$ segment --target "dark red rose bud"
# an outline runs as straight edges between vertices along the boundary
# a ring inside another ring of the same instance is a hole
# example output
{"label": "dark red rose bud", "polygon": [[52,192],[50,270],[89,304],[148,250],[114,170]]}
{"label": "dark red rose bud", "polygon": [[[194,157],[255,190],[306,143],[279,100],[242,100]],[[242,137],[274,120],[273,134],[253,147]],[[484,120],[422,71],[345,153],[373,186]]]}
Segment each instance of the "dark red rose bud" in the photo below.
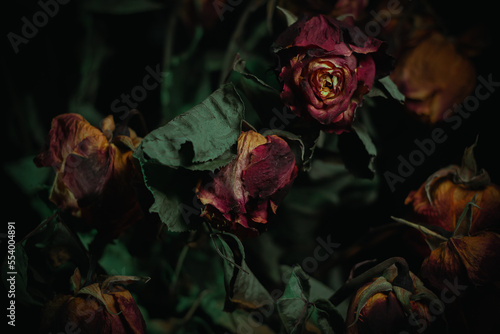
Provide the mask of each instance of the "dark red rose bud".
{"label": "dark red rose bud", "polygon": [[280,62],[280,72],[279,77],[283,84],[281,97],[285,104],[299,116],[315,120],[324,131],[338,133],[349,131],[355,115],[355,110],[362,103],[364,95],[371,90],[375,79],[390,69],[392,59],[385,54],[382,41],[366,36],[354,25],[319,14],[308,19],[302,19],[293,24],[277,38],[274,47]]}
{"label": "dark red rose bud", "polygon": [[297,174],[294,155],[286,141],[275,135],[265,137],[253,131],[242,132],[238,140],[237,157],[230,163],[215,173],[214,177],[198,184],[196,191],[197,196],[205,206],[202,216],[206,218],[217,228],[241,234],[256,234],[265,227],[269,213],[276,213],[276,209],[288,190]]}

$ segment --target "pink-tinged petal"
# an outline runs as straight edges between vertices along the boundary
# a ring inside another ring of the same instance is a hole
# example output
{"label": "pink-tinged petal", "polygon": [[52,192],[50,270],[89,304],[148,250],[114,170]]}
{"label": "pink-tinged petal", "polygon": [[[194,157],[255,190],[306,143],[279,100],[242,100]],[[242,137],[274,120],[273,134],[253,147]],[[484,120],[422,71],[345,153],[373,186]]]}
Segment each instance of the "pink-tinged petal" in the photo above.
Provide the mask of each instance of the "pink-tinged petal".
{"label": "pink-tinged petal", "polygon": [[292,25],[279,36],[275,42],[275,48],[278,49],[294,47],[320,48],[329,51],[334,51],[339,55],[347,55],[351,53],[351,51],[347,45],[341,42],[342,40],[342,36],[341,32],[334,23],[322,15],[312,17],[308,20],[301,19]]}
{"label": "pink-tinged petal", "polygon": [[117,291],[111,292],[107,292],[113,297],[115,306],[117,310],[123,316],[119,317],[113,317],[118,323],[112,328],[116,328],[116,333],[120,327],[124,332],[129,333],[140,334],[145,333],[146,329],[145,322],[141,313],[133,297],[130,292],[122,288],[118,288]]}
{"label": "pink-tinged petal", "polygon": [[246,169],[242,172],[242,178],[246,189],[251,197],[258,198],[264,198],[271,197],[278,190],[289,184],[292,178],[295,165],[295,157],[286,141],[274,135],[267,137],[268,142],[257,147],[253,150],[250,163]]}
{"label": "pink-tinged petal", "polygon": [[262,225],[267,223],[269,211],[275,212],[277,205],[283,198],[297,174],[294,155],[286,141],[274,135],[265,137],[253,131],[248,131],[241,134],[238,141],[237,157],[231,162],[216,173],[210,181],[200,182],[196,189],[197,196],[205,207],[202,215],[218,228],[231,231],[240,236],[248,236],[259,235],[259,229],[256,224]]}
{"label": "pink-tinged petal", "polygon": [[197,195],[202,204],[214,206],[213,207],[224,215],[226,219],[231,220],[232,218],[230,213],[234,210],[244,210],[245,196],[239,200],[236,198],[235,189],[236,187],[236,192],[241,193],[241,181],[234,181],[235,176],[231,171],[235,170],[236,161],[232,161],[232,162],[220,170],[209,184],[200,184],[197,189]]}
{"label": "pink-tinged petal", "polygon": [[324,131],[328,133],[333,133],[340,134],[344,132],[348,132],[351,130],[351,126],[355,115],[355,111],[358,105],[352,100],[347,110],[339,115],[332,123],[324,125],[320,128]]}
{"label": "pink-tinged petal", "polygon": [[376,70],[374,61],[371,56],[359,57],[359,64],[357,70],[357,75],[358,83],[364,85],[368,88],[368,92],[372,88],[375,78]]}
{"label": "pink-tinged petal", "polygon": [[[307,106],[312,106],[319,109],[322,109],[324,105],[323,101],[316,95],[314,90],[311,86],[309,82],[305,80],[303,80],[300,84],[301,91],[303,94],[308,103]],[[310,115],[313,116],[314,118],[314,115]]]}
{"label": "pink-tinged petal", "polygon": [[[266,143],[267,139],[263,136],[253,131],[248,131],[241,134],[238,140],[237,158],[220,170],[215,176],[209,186],[205,184],[199,184],[197,188],[197,196],[203,204],[212,206],[215,211],[220,213],[227,221],[233,221],[246,227],[248,227],[247,219],[244,215],[246,214],[246,204],[248,201],[248,195],[243,185],[242,176],[243,171],[250,163],[252,151],[258,146]],[[210,209],[207,214],[213,213],[214,210]]]}
{"label": "pink-tinged petal", "polygon": [[52,166],[58,169],[60,168],[67,155],[73,152],[82,140],[90,136],[102,136],[101,131],[91,125],[79,114],[63,114],[53,118],[51,129],[48,138],[49,146],[47,151],[43,152],[36,157],[34,161],[37,166],[40,167]]}
{"label": "pink-tinged petal", "polygon": [[[307,108],[309,114],[321,124],[324,125],[329,125],[333,122],[337,121],[341,118],[341,114],[345,111],[346,105],[349,105],[349,101],[345,102],[341,100],[342,104],[332,105],[327,108],[329,109],[317,108],[312,105],[308,105]],[[319,106],[323,108],[323,105]]]}
{"label": "pink-tinged petal", "polygon": [[61,172],[63,181],[68,188],[74,195],[77,200],[85,199],[87,197],[92,197],[100,194],[111,176],[113,165],[113,148],[109,146],[105,137],[101,135],[97,136],[88,137],[81,141],[73,153],[69,154],[66,158],[63,169]]}

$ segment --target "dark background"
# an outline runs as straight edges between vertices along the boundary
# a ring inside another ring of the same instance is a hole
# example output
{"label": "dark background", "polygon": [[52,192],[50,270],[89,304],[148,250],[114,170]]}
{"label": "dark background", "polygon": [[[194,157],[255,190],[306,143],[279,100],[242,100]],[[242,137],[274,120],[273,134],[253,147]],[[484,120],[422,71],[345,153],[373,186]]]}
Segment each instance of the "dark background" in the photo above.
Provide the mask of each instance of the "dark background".
{"label": "dark background", "polygon": [[[36,155],[43,147],[53,116],[68,112],[81,112],[89,116],[88,120],[95,122],[111,113],[110,103],[142,82],[146,66],[154,67],[164,63],[165,45],[175,1],[155,2],[163,8],[151,10],[141,5],[142,1],[128,1],[130,7],[119,4],[106,6],[97,2],[75,0],[60,6],[57,15],[50,19],[27,44],[21,44],[16,55],[7,38],[9,31],[21,35],[22,17],[26,16],[31,22],[32,15],[41,9],[36,1],[21,0],[4,4],[1,59],[2,73],[2,166],[14,165],[21,159]],[[390,215],[402,215],[407,211],[402,202],[410,190],[417,189],[433,171],[453,163],[459,164],[465,147],[473,143],[478,134],[479,138],[476,154],[478,165],[488,171],[493,183],[500,184],[500,162],[499,155],[500,133],[498,120],[500,88],[498,89],[456,130],[445,130],[448,137],[445,143],[437,145],[436,150],[403,184],[398,183],[395,192],[389,191],[382,177],[379,200],[368,208],[333,208],[322,214],[324,219],[336,222],[318,229],[325,233],[335,231],[336,239],[346,245],[357,242],[361,231],[387,223]],[[487,78],[491,73],[495,82],[500,82],[496,7],[492,1],[435,1],[432,6],[449,34],[458,36],[469,27],[480,24],[489,42],[479,56],[473,59],[478,75]],[[416,148],[412,141],[429,137],[432,129],[416,122],[392,102],[382,102],[372,118],[383,135],[376,144],[380,149],[377,165],[380,176],[387,170],[395,172],[398,166],[398,154],[406,157]],[[6,195],[2,201],[3,222],[16,221],[16,238],[18,241],[44,219],[31,204],[34,197],[44,201],[48,189],[41,186],[29,194],[2,168],[2,189]],[[243,5],[227,13],[223,22],[216,20],[215,26],[204,35],[199,45],[200,49],[225,49],[240,15],[244,9]],[[148,92],[147,98],[139,106],[149,130],[158,127],[165,118],[160,101],[160,89]],[[377,248],[370,256],[411,255],[402,239],[392,235],[390,241]],[[174,53],[180,53],[188,47],[193,32],[183,20],[177,20],[173,47]],[[185,73],[189,84],[196,85],[200,74],[196,68]],[[217,88],[218,72],[212,71],[212,89]],[[368,256],[363,252],[349,261],[354,263]],[[124,8],[130,9],[128,14],[118,13]],[[25,315],[19,314],[18,321],[22,321]]]}

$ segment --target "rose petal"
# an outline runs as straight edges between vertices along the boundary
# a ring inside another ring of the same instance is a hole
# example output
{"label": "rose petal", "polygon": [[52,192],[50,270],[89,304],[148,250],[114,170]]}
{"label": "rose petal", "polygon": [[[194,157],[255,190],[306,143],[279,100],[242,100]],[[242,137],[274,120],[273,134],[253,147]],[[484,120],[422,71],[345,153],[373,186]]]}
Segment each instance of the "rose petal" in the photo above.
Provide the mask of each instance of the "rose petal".
{"label": "rose petal", "polygon": [[51,166],[59,169],[68,154],[72,153],[82,140],[90,136],[102,136],[101,131],[91,125],[79,114],[63,114],[53,118],[50,132],[48,137],[49,147],[47,151],[43,152],[36,157],[34,161],[38,167]]}
{"label": "rose petal", "polygon": [[291,183],[295,165],[295,157],[286,141],[274,135],[267,136],[268,142],[257,147],[253,150],[250,163],[246,169],[242,172],[242,178],[244,185],[250,196],[255,197],[266,198],[270,197],[280,189]]}
{"label": "rose petal", "polygon": [[421,277],[425,279],[433,286],[438,289],[442,289],[446,287],[445,283],[445,279],[453,281],[456,277],[461,284],[469,282],[466,270],[454,245],[452,242],[443,242],[440,246],[432,251],[428,258],[423,261],[421,269]]}
{"label": "rose petal", "polygon": [[500,248],[500,235],[494,232],[483,232],[470,237],[456,238],[449,239],[453,244],[467,272],[469,278],[474,285],[483,285],[500,280],[500,254],[498,251]]}

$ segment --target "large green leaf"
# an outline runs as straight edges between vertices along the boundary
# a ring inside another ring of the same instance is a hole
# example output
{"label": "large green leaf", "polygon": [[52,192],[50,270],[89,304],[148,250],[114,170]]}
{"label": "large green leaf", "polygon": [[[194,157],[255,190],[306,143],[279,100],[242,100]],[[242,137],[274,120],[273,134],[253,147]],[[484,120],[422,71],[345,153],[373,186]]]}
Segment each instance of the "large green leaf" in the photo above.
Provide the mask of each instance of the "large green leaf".
{"label": "large green leaf", "polygon": [[305,274],[299,266],[295,266],[292,270],[287,284],[282,296],[277,300],[277,306],[280,317],[288,333],[301,333],[304,328],[309,309],[308,294],[308,287],[303,286],[308,283],[303,278]]}
{"label": "large green leaf", "polygon": [[213,170],[228,163],[234,157],[228,152],[236,141],[241,131],[241,122],[244,116],[244,104],[232,84],[227,84],[218,89],[203,101],[191,109],[175,118],[163,126],[149,133],[143,140],[135,155],[140,159],[145,160],[153,159],[159,164],[171,167],[183,167],[194,170]]}
{"label": "large green leaf", "polygon": [[369,97],[379,97],[388,98],[390,97],[395,100],[402,104],[405,100],[405,96],[401,92],[396,85],[389,76],[385,76],[374,82],[372,89],[370,91],[366,96]]}

